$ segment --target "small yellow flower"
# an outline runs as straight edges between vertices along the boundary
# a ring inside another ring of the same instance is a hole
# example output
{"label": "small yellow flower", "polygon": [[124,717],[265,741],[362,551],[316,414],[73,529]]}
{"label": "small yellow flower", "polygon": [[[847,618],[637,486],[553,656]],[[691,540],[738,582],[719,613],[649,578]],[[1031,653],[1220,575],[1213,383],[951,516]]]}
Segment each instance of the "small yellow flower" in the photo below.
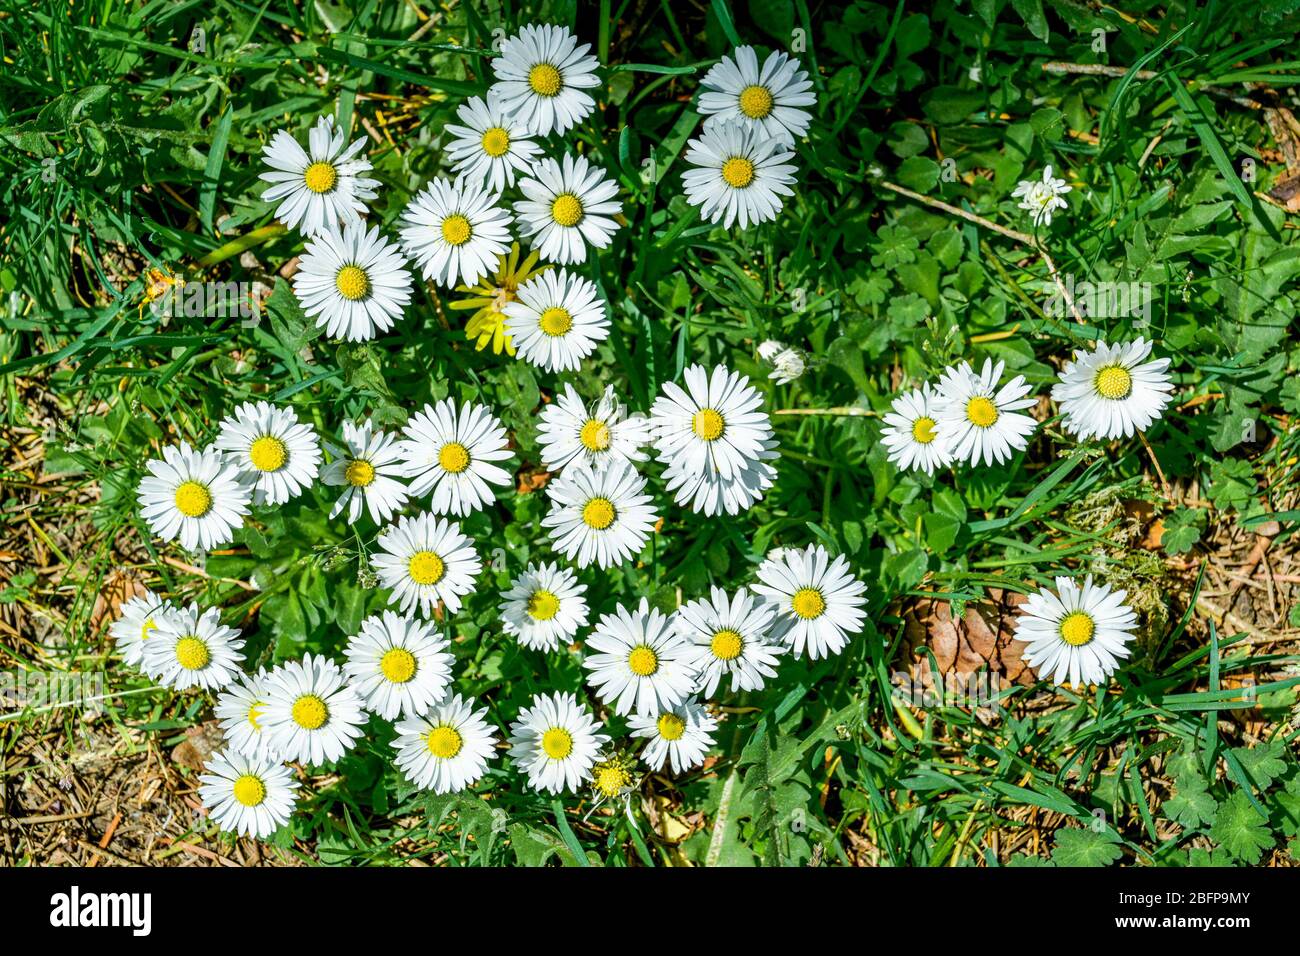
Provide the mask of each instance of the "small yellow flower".
{"label": "small yellow flower", "polygon": [[466,324],[466,338],[475,342],[475,348],[482,351],[491,341],[493,353],[500,354],[503,349],[512,357],[516,353],[510,336],[505,330],[505,306],[514,300],[519,286],[532,277],[552,267],[548,264],[535,268],[540,254],[534,250],[520,263],[520,246],[516,241],[508,255],[499,256],[498,267],[494,275],[484,278],[473,287],[462,285],[456,291],[466,293],[469,297],[450,303],[450,308],[460,310],[473,309],[477,310]]}

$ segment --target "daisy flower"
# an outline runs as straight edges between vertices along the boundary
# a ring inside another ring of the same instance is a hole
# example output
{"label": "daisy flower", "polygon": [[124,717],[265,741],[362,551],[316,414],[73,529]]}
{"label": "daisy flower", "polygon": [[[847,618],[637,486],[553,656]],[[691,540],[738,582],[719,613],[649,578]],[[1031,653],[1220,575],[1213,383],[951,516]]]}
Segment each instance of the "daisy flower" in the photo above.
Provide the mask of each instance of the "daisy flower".
{"label": "daisy flower", "polygon": [[603,568],[612,567],[641,552],[658,518],[649,495],[644,493],[646,482],[629,464],[618,462],[599,472],[582,469],[567,469],[556,479],[547,483],[546,490],[552,502],[551,510],[541,523],[548,528],[553,547],[582,568],[594,563]]}
{"label": "daisy flower", "polygon": [[881,442],[889,450],[887,459],[903,470],[917,469],[929,474],[949,464],[951,459],[942,442],[938,440],[937,425],[938,394],[928,382],[921,387],[899,395],[892,401],[891,411],[882,416],[885,426],[882,430]]}
{"label": "daisy flower", "polygon": [[508,355],[515,355],[513,343],[505,328],[506,320],[505,307],[516,299],[518,287],[544,270],[551,268],[549,264],[537,267],[540,253],[533,251],[520,263],[520,247],[517,242],[512,245],[509,255],[498,256],[496,273],[472,287],[462,285],[456,290],[469,296],[449,303],[450,308],[456,310],[476,309],[466,325],[466,338],[475,342],[475,350],[481,350],[491,343],[494,354],[500,354],[504,349]]}
{"label": "daisy flower", "polygon": [[777,340],[766,340],[758,346],[757,351],[760,358],[772,365],[773,369],[768,378],[779,385],[787,384],[797,379],[806,371],[807,363],[804,353]]}
{"label": "daisy flower", "polygon": [[665,382],[651,409],[651,423],[659,459],[693,475],[708,473],[731,479],[741,474],[747,466],[760,459],[765,443],[774,434],[769,417],[762,409],[762,397],[745,376],[718,365],[709,374],[703,366],[693,365],[684,371],[685,389],[671,382]]}
{"label": "daisy flower", "polygon": [[250,756],[228,750],[211,756],[199,778],[199,798],[221,830],[264,840],[288,822],[294,808],[298,783],[292,776],[288,767],[268,755]]}
{"label": "daisy flower", "polygon": [[141,668],[145,657],[146,643],[165,617],[176,610],[175,606],[150,590],[146,590],[142,595],[137,595],[122,603],[119,618],[109,627],[109,632],[121,657],[128,665]]}
{"label": "daisy flower", "polygon": [[447,640],[439,636],[431,625],[386,610],[363,620],[358,633],[350,638],[344,652],[346,658],[343,668],[367,709],[388,721],[400,714],[406,717],[419,716],[444,699],[449,688],[454,657],[449,653]]}
{"label": "daisy flower", "polygon": [[526,198],[514,204],[520,232],[542,256],[560,265],[586,262],[588,244],[598,249],[606,249],[619,225],[612,217],[621,213],[621,204],[615,197],[619,189],[601,168],[590,165],[585,157],[566,153],[561,164],[547,157],[534,164],[531,177],[521,179],[519,187]]}
{"label": "daisy flower", "polygon": [[985,465],[1007,461],[1018,451],[1024,450],[1038,422],[1021,410],[1031,407],[1037,402],[1023,376],[1016,376],[1004,385],[999,385],[1005,364],[986,359],[978,375],[967,362],[945,370],[937,389],[937,394],[931,406],[937,415],[936,432],[943,454],[954,460],[975,465],[982,459]]}
{"label": "daisy flower", "polygon": [[329,512],[331,520],[347,508],[349,525],[356,523],[364,506],[377,525],[387,521],[405,506],[408,498],[407,487],[399,479],[405,477],[406,469],[396,437],[376,427],[368,420],[358,425],[346,420],[343,425],[343,447],[326,442],[326,448],[334,459],[320,471],[321,482],[330,486],[340,486],[345,488]]}
{"label": "daisy flower", "polygon": [[201,612],[197,604],[192,604],[187,608],[178,608],[159,619],[155,632],[146,645],[144,662],[147,673],[166,686],[179,690],[197,687],[206,690],[220,690],[236,679],[240,672],[244,642],[236,629],[220,624],[220,610],[214,607]]}
{"label": "daisy flower", "polygon": [[241,527],[248,512],[251,489],[241,481],[237,465],[227,459],[213,446],[196,453],[187,443],[162,448],[163,458],[150,460],[145,466],[149,474],[141,480],[138,491],[141,514],[153,533],[166,541],[179,540],[186,550],[211,550],[230,543],[235,530]]}
{"label": "daisy flower", "polygon": [[260,718],[270,748],[287,760],[315,766],[337,760],[353,747],[366,719],[361,698],[349,684],[339,666],[329,659],[308,653],[299,661],[291,661],[266,674],[265,683],[267,700]]}
{"label": "daisy flower", "polygon": [[1078,349],[1062,370],[1059,381],[1052,389],[1051,397],[1060,404],[1064,428],[1082,439],[1131,437],[1136,432],[1144,431],[1160,418],[1171,397],[1173,385],[1168,372],[1169,358],[1145,361],[1154,344],[1139,338],[1131,342],[1109,346],[1102,340],[1088,353]]}
{"label": "daisy flower", "polygon": [[510,756],[526,774],[530,786],[556,795],[564,791],[577,792],[594,765],[601,749],[611,738],[600,732],[603,728],[577,700],[573,694],[558,693],[534,696],[531,706],[522,710],[518,719],[510,727]]}
{"label": "daisy flower", "polygon": [[601,617],[585,642],[588,652],[581,665],[591,673],[588,680],[601,701],[611,706],[617,714],[657,714],[678,705],[694,691],[697,674],[692,662],[694,656],[691,646],[680,635],[669,617],[649,604],[644,596],[634,612],[620,605],[611,613]]}
{"label": "daisy flower", "polygon": [[585,598],[586,589],[569,570],[552,563],[539,565],[530,564],[524,572],[512,581],[511,589],[503,593],[499,609],[503,633],[516,636],[521,645],[534,650],[553,651],[573,640],[578,630],[588,624],[588,608]]}
{"label": "daisy flower", "polygon": [[499,55],[490,62],[497,81],[490,89],[488,96],[498,98],[502,110],[535,134],[563,133],[589,115],[595,107],[594,99],[582,90],[600,86],[600,81],[594,71],[600,66],[596,57],[589,55],[590,44],[578,45],[576,38],[563,26],[531,24],[523,27],[520,32],[502,42]]}
{"label": "daisy flower", "polygon": [[673,494],[675,503],[706,515],[715,515],[724,512],[733,515],[747,510],[760,500],[776,479],[777,471],[769,462],[779,458],[777,441],[771,436],[761,442],[756,458],[745,463],[741,470],[728,479],[709,471],[696,474],[686,462],[670,464],[663,473],[667,491]]}
{"label": "daisy flower", "polygon": [[668,763],[675,775],[702,765],[707,752],[715,743],[713,734],[719,722],[698,701],[688,700],[656,714],[635,714],[628,719],[632,737],[650,739],[641,757],[652,770],[659,771]]}
{"label": "daisy flower", "polygon": [[684,158],[693,167],[682,174],[687,201],[690,205],[699,206],[702,216],[727,228],[737,221],[742,229],[754,224],[774,220],[783,208],[783,196],[792,196],[796,167],[790,162],[795,155],[781,140],[768,138],[759,128],[748,128],[733,123],[704,130],[700,137],[690,142]]}
{"label": "daisy flower", "polygon": [[1135,613],[1125,603],[1126,591],[1114,591],[1106,584],[1095,585],[1090,575],[1081,587],[1068,577],[1056,577],[1056,594],[1045,588],[1031,595],[1021,607],[1015,630],[1015,639],[1027,642],[1022,656],[1042,676],[1050,675],[1055,683],[1101,685],[1116,671],[1120,659],[1129,657],[1137,621]]}
{"label": "daisy flower", "polygon": [[404,250],[422,270],[423,278],[450,288],[459,281],[470,285],[491,272],[500,256],[509,250],[511,241],[509,230],[512,215],[496,205],[501,195],[486,188],[480,181],[461,177],[453,181],[440,177],[435,179],[413,198],[402,213],[401,237]]}
{"label": "daisy flower", "polygon": [[749,46],[739,46],[733,51],[734,59],[725,55],[702,79],[698,109],[705,117],[705,129],[730,122],[741,124],[768,138],[791,144],[807,132],[811,117],[806,108],[816,104],[813,85],[798,59],[778,51],[770,53],[760,68],[755,50]]}
{"label": "daisy flower", "polygon": [[378,181],[364,176],[373,167],[361,152],[366,142],[364,136],[345,147],[346,137],[343,129],[335,127],[334,116],[321,116],[308,134],[309,149],[305,151],[293,136],[284,130],[277,131],[263,150],[263,161],[271,170],[260,174],[259,178],[272,184],[262,194],[263,201],[279,204],[275,216],[289,228],[301,228],[302,233],[311,236],[342,223],[357,222],[367,211],[366,202],[375,198]]}
{"label": "daisy flower", "polygon": [[635,759],[620,752],[615,752],[597,762],[591,769],[590,776],[594,793],[599,801],[608,800],[627,795],[636,787]]}
{"label": "daisy flower", "polygon": [[474,710],[472,704],[457,694],[433,708],[422,717],[408,717],[395,725],[398,736],[393,742],[397,766],[415,786],[441,794],[461,791],[478,781],[485,773],[488,760],[493,758],[497,740],[487,720],[487,708]]}
{"label": "daisy flower", "polygon": [[511,474],[494,463],[512,458],[505,429],[487,406],[468,402],[457,408],[451,399],[443,399],[434,406],[427,405],[412,417],[402,429],[407,438],[398,444],[408,476],[412,478],[409,491],[413,497],[432,493],[431,509],[434,513],[465,516],[493,502],[495,497],[490,485],[509,486]]}
{"label": "daisy flower", "polygon": [[266,671],[260,670],[254,674],[242,674],[218,696],[214,709],[214,713],[226,739],[233,751],[248,757],[265,756],[277,757],[270,748],[261,722],[261,718],[268,699],[266,683]]}
{"label": "daisy flower", "polygon": [[526,125],[508,114],[495,97],[489,95],[486,102],[477,95],[458,108],[457,115],[463,125],[447,124],[444,129],[450,140],[444,148],[457,173],[486,185],[497,193],[514,184],[516,172],[527,172],[541,153],[541,147],[532,141]]}
{"label": "daisy flower", "polygon": [[472,541],[461,532],[459,524],[425,513],[412,517],[406,516],[380,533],[376,542],[379,549],[372,559],[382,586],[393,590],[389,603],[399,605],[403,613],[410,614],[417,605],[426,618],[432,616],[434,607],[440,600],[452,615],[460,610],[462,596],[474,591],[474,578],[482,571],[482,563],[473,548]]}
{"label": "daisy flower", "polygon": [[594,351],[598,343],[608,337],[610,326],[604,302],[600,299],[595,285],[589,280],[561,269],[538,275],[519,288],[517,300],[505,306],[506,328],[522,358],[534,365],[553,372],[578,370],[583,360]]}
{"label": "daisy flower", "polygon": [[1052,176],[1052,165],[1047,165],[1043,171],[1041,181],[1028,180],[1019,182],[1012,194],[1012,198],[1021,198],[1018,208],[1030,211],[1032,224],[1039,226],[1051,224],[1053,209],[1068,209],[1068,204],[1062,197],[1072,190],[1062,179],[1057,179]]}
{"label": "daisy flower", "polygon": [[724,676],[731,675],[731,692],[761,689],[766,679],[775,675],[779,657],[785,651],[784,647],[769,640],[776,612],[775,606],[742,590],[729,597],[724,590],[715,586],[711,588],[710,598],[689,602],[677,610],[673,622],[678,634],[691,645],[690,662],[699,673],[696,691],[707,697],[712,696]]}
{"label": "daisy flower", "polygon": [[253,486],[253,503],[276,505],[289,501],[311,485],[316,476],[321,458],[319,441],[312,426],[300,422],[292,409],[276,407],[264,401],[240,404],[233,416],[223,420],[214,447],[230,454],[244,476]]}
{"label": "daisy flower", "polygon": [[292,281],[294,291],[306,314],[331,337],[365,342],[390,329],[410,302],[412,279],[397,245],[380,236],[378,226],[367,231],[363,222],[348,224],[341,233],[332,226],[308,243]]}
{"label": "daisy flower", "polygon": [[863,630],[866,585],[853,576],[843,555],[833,558],[821,545],[810,545],[802,551],[787,549],[776,557],[766,559],[756,572],[760,582],[750,586],[754,592],[775,606],[775,623],[773,638],[783,641],[796,656],[806,652],[814,660],[842,652],[851,636]]}
{"label": "daisy flower", "polygon": [[558,471],[569,465],[598,471],[615,462],[632,463],[645,461],[647,455],[640,448],[649,442],[649,420],[640,415],[628,416],[626,406],[617,400],[612,385],[607,385],[599,401],[590,406],[586,405],[572,385],[565,383],[561,394],[541,411],[538,435],[543,465],[550,471]]}

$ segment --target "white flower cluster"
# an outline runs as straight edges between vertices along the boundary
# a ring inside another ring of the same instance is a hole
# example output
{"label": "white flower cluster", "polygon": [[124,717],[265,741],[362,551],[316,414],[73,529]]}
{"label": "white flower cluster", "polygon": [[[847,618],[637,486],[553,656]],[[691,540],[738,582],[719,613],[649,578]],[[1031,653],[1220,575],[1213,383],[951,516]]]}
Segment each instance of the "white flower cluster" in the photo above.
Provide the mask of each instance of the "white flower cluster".
{"label": "white flower cluster", "polygon": [[[1038,423],[1024,411],[1038,403],[1021,375],[1003,383],[1004,363],[986,359],[978,374],[966,363],[946,369],[936,387],[928,383],[898,396],[885,416],[881,442],[889,449],[889,460],[904,470],[915,469],[931,474],[954,463],[1000,465],[1025,448]],[[1064,429],[1083,440],[1131,437],[1160,419],[1173,391],[1166,358],[1146,361],[1154,344],[1141,338],[1113,346],[1101,341],[1090,351],[1077,350],[1064,367],[1050,397],[1059,404]]]}

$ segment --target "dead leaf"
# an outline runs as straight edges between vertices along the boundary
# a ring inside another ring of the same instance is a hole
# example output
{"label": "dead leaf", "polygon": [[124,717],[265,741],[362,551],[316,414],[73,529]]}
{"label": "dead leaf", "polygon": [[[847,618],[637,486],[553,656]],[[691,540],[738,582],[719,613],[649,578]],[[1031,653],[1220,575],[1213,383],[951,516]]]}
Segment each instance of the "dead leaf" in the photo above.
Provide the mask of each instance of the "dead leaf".
{"label": "dead leaf", "polygon": [[115,568],[106,576],[93,604],[89,622],[92,633],[97,633],[103,624],[114,622],[121,617],[121,606],[133,597],[143,595],[147,590],[146,585],[132,573],[122,568]]}
{"label": "dead leaf", "polygon": [[928,645],[943,677],[954,676],[964,678],[983,669],[1008,684],[1017,683],[1028,686],[1035,682],[1034,675],[1021,656],[1026,643],[1013,638],[1015,608],[1025,600],[1023,595],[990,588],[987,600],[968,603],[961,619],[953,620],[951,603],[943,600],[919,599],[904,609],[907,645],[912,655],[913,676],[920,676],[927,687],[934,689],[929,660],[921,649]]}
{"label": "dead leaf", "polygon": [[530,466],[526,464],[517,472],[517,493],[526,494],[542,490],[547,484],[551,477],[551,473],[541,466]]}
{"label": "dead leaf", "polygon": [[210,720],[186,729],[186,739],[172,749],[171,756],[174,762],[194,772],[200,772],[213,754],[225,745],[224,735],[217,720]]}

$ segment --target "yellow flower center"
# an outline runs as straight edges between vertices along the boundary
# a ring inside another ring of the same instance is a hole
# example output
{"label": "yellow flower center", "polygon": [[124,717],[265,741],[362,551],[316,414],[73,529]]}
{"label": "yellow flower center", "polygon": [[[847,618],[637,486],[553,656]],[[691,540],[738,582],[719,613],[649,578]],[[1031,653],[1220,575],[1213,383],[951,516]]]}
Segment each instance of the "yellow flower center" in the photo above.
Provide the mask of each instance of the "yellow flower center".
{"label": "yellow flower center", "polygon": [[264,702],[255,702],[249,709],[247,713],[247,718],[248,722],[254,729],[259,731],[262,729],[259,722]]}
{"label": "yellow flower center", "polygon": [[175,490],[175,505],[180,512],[188,517],[195,518],[202,517],[208,513],[212,505],[212,496],[207,487],[196,481],[191,480],[183,483]]}
{"label": "yellow flower center", "polygon": [[266,796],[266,789],[264,783],[257,777],[251,774],[244,774],[236,779],[233,785],[233,795],[237,802],[247,807],[255,807],[261,804]]}
{"label": "yellow flower center", "polygon": [[147,640],[149,637],[151,632],[157,629],[157,625],[152,617],[145,620],[141,628],[141,640]]}
{"label": "yellow flower center", "polygon": [[751,161],[742,157],[731,157],[724,162],[721,169],[721,175],[726,183],[735,188],[744,188],[750,185],[755,177],[755,168]]}
{"label": "yellow flower center", "polygon": [[321,194],[329,192],[335,188],[339,176],[334,166],[326,162],[315,162],[308,166],[304,173],[304,182],[308,189],[314,193]]}
{"label": "yellow flower center", "polygon": [[347,465],[344,476],[349,485],[356,487],[366,487],[373,483],[376,474],[374,466],[366,460],[352,460]]}
{"label": "yellow flower center", "polygon": [[528,602],[527,609],[530,616],[541,621],[554,619],[561,605],[558,598],[554,593],[540,588],[532,594]]}
{"label": "yellow flower center", "polygon": [[1094,385],[1095,389],[1100,396],[1107,399],[1116,400],[1128,397],[1132,390],[1132,379],[1130,373],[1123,366],[1113,365],[1099,370],[1095,378]]}
{"label": "yellow flower center", "polygon": [[206,644],[200,639],[194,636],[189,636],[181,639],[176,644],[175,653],[178,663],[184,668],[191,671],[201,669],[208,665],[210,658],[210,653]]}
{"label": "yellow flower center", "polygon": [[441,759],[449,759],[455,757],[460,751],[463,745],[463,739],[457,730],[449,726],[439,726],[430,731],[426,739],[427,748],[431,754]]}
{"label": "yellow flower center", "polygon": [[593,770],[593,782],[595,789],[605,797],[610,798],[618,796],[632,781],[631,775],[625,767],[612,760],[597,765]]}
{"label": "yellow flower center", "polygon": [[440,556],[431,551],[418,551],[409,559],[408,572],[412,580],[417,584],[427,586],[436,584],[443,577],[445,569],[444,563]]}
{"label": "yellow flower center", "polygon": [[532,67],[529,73],[528,82],[532,90],[540,96],[551,97],[556,95],[560,90],[562,83],[562,78],[558,68],[545,62]]}
{"label": "yellow flower center", "polygon": [[571,315],[568,310],[561,307],[551,307],[543,311],[539,318],[539,326],[542,331],[549,336],[555,337],[562,336],[570,330],[573,324]]}
{"label": "yellow flower center", "polygon": [[417,663],[415,657],[407,650],[403,648],[392,648],[385,653],[381,659],[380,664],[381,671],[388,680],[394,683],[405,683],[411,680],[417,670]]}
{"label": "yellow flower center", "polygon": [[612,502],[605,498],[597,497],[589,500],[584,507],[582,513],[582,519],[585,524],[596,530],[604,530],[612,524],[615,518],[615,510]]}
{"label": "yellow flower center", "polygon": [[596,452],[608,449],[611,442],[611,433],[607,424],[597,419],[589,419],[581,428],[579,436],[581,444],[589,451]]}
{"label": "yellow flower center", "polygon": [[708,408],[697,411],[692,417],[692,430],[700,438],[706,441],[713,441],[721,437],[725,428],[725,422],[720,413],[713,409]]}
{"label": "yellow flower center", "polygon": [[1062,621],[1060,627],[1061,638],[1069,645],[1077,647],[1087,644],[1093,639],[1095,628],[1094,622],[1090,615],[1082,611],[1075,611],[1066,616]]}
{"label": "yellow flower center", "polygon": [[664,713],[657,721],[658,734],[664,739],[670,741],[678,740],[683,736],[685,729],[685,723],[683,719],[673,713]]}
{"label": "yellow flower center", "polygon": [[825,610],[826,605],[822,595],[816,588],[806,587],[797,591],[792,598],[792,609],[797,616],[803,619],[813,619],[819,617]]}
{"label": "yellow flower center", "polygon": [[931,418],[923,416],[916,419],[913,425],[912,432],[912,436],[915,441],[922,444],[928,444],[935,440],[936,435],[935,430],[936,422]]}
{"label": "yellow flower center", "polygon": [[453,214],[444,219],[441,226],[442,237],[451,245],[458,246],[466,242],[471,237],[472,231],[470,221],[462,214]]}
{"label": "yellow flower center", "polygon": [[463,444],[456,442],[450,442],[442,446],[439,452],[439,463],[442,469],[448,473],[457,474],[462,472],[469,466],[470,458],[468,450]]}
{"label": "yellow flower center", "polygon": [[583,208],[579,199],[571,193],[565,193],[556,197],[551,208],[553,220],[562,227],[575,227],[581,220],[583,216]]}
{"label": "yellow flower center", "polygon": [[741,635],[733,629],[722,629],[714,633],[710,645],[712,654],[717,658],[724,661],[731,661],[740,656],[743,648],[743,641]]}
{"label": "yellow flower center", "polygon": [[299,696],[295,701],[291,710],[291,717],[297,725],[307,730],[316,730],[323,726],[328,718],[328,709],[324,701],[318,696],[311,694]]}
{"label": "yellow flower center", "polygon": [[336,279],[336,289],[346,299],[352,301],[358,301],[366,297],[369,291],[370,283],[365,271],[356,265],[346,265],[337,272]]}
{"label": "yellow flower center", "polygon": [[255,469],[264,472],[274,472],[283,467],[288,457],[287,447],[281,439],[269,435],[260,437],[253,442],[249,451],[249,459]]}
{"label": "yellow flower center", "polygon": [[572,752],[573,742],[571,734],[563,728],[554,727],[545,732],[542,739],[542,747],[547,756],[556,760],[561,760],[565,758]]}
{"label": "yellow flower center", "polygon": [[628,666],[635,675],[642,677],[653,675],[659,669],[659,662],[656,654],[653,649],[646,645],[637,645],[628,655]]}
{"label": "yellow flower center", "polygon": [[976,396],[969,400],[966,407],[967,418],[973,424],[981,428],[988,428],[997,421],[999,413],[995,405],[988,397]]}
{"label": "yellow flower center", "polygon": [[508,133],[503,127],[492,127],[483,133],[481,144],[484,151],[488,156],[495,158],[502,156],[508,151],[510,141]]}
{"label": "yellow flower center", "polygon": [[763,119],[771,113],[774,105],[774,99],[771,93],[766,87],[759,85],[751,85],[743,89],[739,97],[739,108],[745,116],[751,119]]}

